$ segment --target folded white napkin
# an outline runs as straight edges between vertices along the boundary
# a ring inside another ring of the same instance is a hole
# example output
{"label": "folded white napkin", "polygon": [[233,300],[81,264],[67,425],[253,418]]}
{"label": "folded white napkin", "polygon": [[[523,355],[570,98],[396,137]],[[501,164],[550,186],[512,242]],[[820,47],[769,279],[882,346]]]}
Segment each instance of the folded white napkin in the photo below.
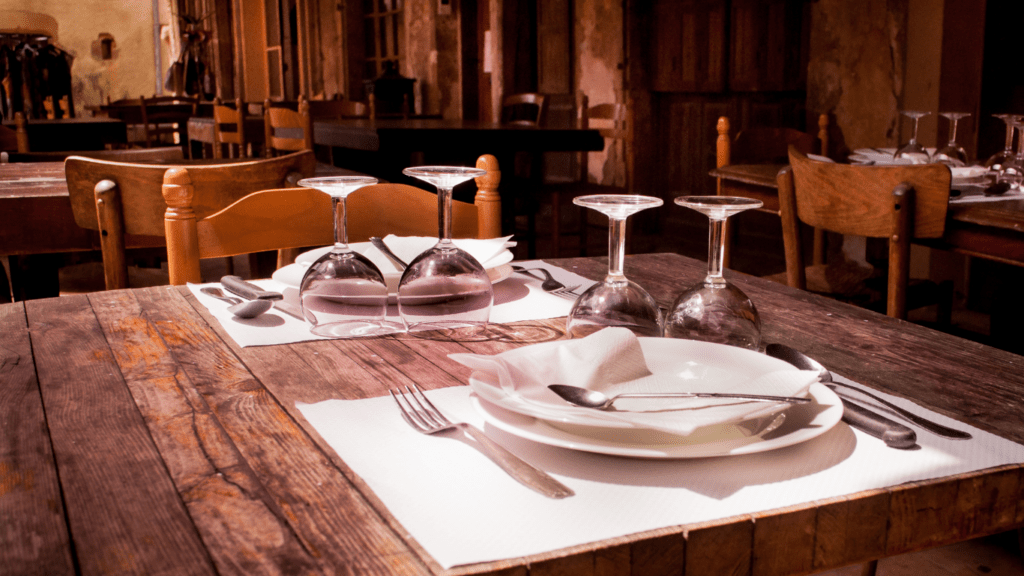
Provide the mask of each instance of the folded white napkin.
{"label": "folded white napkin", "polygon": [[[551,384],[566,384],[599,391],[610,397],[625,393],[648,392],[719,392],[802,397],[819,377],[817,371],[801,371],[791,367],[747,377],[737,374],[734,379],[722,382],[720,378],[702,379],[674,372],[651,373],[636,335],[624,328],[607,328],[585,338],[523,347],[492,356],[460,353],[449,355],[453,359],[475,370],[469,385],[488,401],[499,399],[501,406],[527,415],[566,422],[605,423],[660,431],[678,435],[688,435],[701,428],[768,416],[789,407],[784,403],[757,402],[739,399],[702,398],[625,400],[616,401],[614,412],[571,406],[547,388]],[[744,350],[736,353],[742,358]]]}

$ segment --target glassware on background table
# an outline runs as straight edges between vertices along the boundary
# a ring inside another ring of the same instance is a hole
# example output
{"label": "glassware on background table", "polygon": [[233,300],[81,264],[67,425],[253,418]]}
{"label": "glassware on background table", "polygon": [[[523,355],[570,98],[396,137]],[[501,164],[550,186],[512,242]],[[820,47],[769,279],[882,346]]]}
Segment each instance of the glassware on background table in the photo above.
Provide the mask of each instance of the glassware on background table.
{"label": "glassware on background table", "polygon": [[932,158],[932,162],[942,163],[952,167],[963,167],[967,165],[967,157],[965,149],[957,143],[956,138],[958,120],[965,117],[969,117],[971,113],[959,112],[944,112],[939,114],[948,119],[950,123],[949,141],[945,146],[937,150]]}
{"label": "glassware on background table", "polygon": [[399,312],[410,332],[443,331],[444,335],[456,339],[480,337],[486,331],[493,300],[493,288],[488,274],[479,261],[453,243],[451,218],[452,192],[455,186],[470,179],[486,175],[485,170],[475,168],[446,166],[422,166],[403,169],[405,175],[419,179],[434,185],[438,193],[439,241],[435,246],[419,255],[410,262],[399,283],[398,294]]}
{"label": "glassware on background table", "polygon": [[394,333],[403,329],[400,325],[386,320],[388,301],[388,290],[381,271],[366,257],[350,249],[347,236],[346,197],[359,188],[377,183],[377,179],[363,176],[339,176],[301,179],[298,186],[318,189],[331,196],[335,227],[335,243],[333,249],[311,264],[301,281],[299,293],[303,316],[312,324],[310,332],[323,336],[346,338]]}
{"label": "glassware on background table", "polygon": [[928,163],[930,160],[930,156],[926,149],[917,141],[919,119],[930,114],[930,112],[920,111],[902,111],[901,114],[911,118],[913,123],[912,135],[909,141],[898,149],[894,154],[895,160],[908,160],[913,163],[918,164]]}
{"label": "glassware on background table", "polygon": [[[997,182],[1004,182],[1009,184],[1011,190],[1020,190],[1024,179],[1024,148],[1018,140],[1017,150],[1012,156],[1001,164],[996,179]],[[1012,115],[1007,121],[1017,132],[1019,141],[1021,134],[1024,134],[1024,116]]]}
{"label": "glassware on background table", "polygon": [[759,315],[753,302],[738,288],[726,281],[722,274],[724,251],[723,236],[726,220],[732,215],[745,210],[759,208],[764,204],[759,200],[739,197],[719,196],[683,196],[675,199],[675,203],[705,214],[710,219],[708,274],[702,282],[679,295],[676,299],[665,321],[665,333],[667,337],[691,339],[731,345],[755,350],[759,348],[761,327]]}
{"label": "glassware on background table", "polygon": [[1003,120],[1006,125],[1006,132],[1004,149],[991,156],[985,163],[985,166],[998,173],[1002,171],[1004,165],[1014,158],[1014,150],[1013,146],[1014,140],[1014,132],[1016,128],[1016,124],[1023,116],[1008,114],[996,114],[992,116]]}
{"label": "glassware on background table", "polygon": [[626,327],[639,336],[650,336],[659,337],[663,335],[663,320],[661,310],[649,293],[636,283],[627,279],[623,272],[625,244],[626,219],[631,215],[646,209],[660,206],[664,203],[660,198],[638,195],[591,195],[573,198],[574,204],[596,210],[609,217],[609,270],[604,280],[592,286],[577,299],[567,319],[567,332],[570,338],[581,338],[606,327]]}

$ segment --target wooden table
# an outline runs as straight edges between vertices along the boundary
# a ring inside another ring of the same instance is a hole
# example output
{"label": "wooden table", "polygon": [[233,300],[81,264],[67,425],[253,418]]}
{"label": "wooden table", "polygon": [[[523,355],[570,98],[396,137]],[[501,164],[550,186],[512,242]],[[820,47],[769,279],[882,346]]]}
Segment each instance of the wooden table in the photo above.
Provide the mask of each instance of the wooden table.
{"label": "wooden table", "polygon": [[[428,389],[465,384],[470,370],[446,358],[453,351],[496,353],[522,343],[443,343],[404,336],[241,349],[229,340],[183,287],[164,287],[99,293],[0,305],[0,465],[1,566],[10,574],[181,573],[275,573],[434,574],[443,572],[299,413],[295,403],[383,396],[388,388],[413,381]],[[451,574],[656,574],[777,576],[809,573],[1024,526],[1024,465],[1010,465],[698,524],[676,526],[534,556],[453,569]],[[760,307],[766,342],[782,342],[812,355],[837,372],[1017,442],[1024,442],[1021,357],[752,277],[729,274]],[[648,288],[662,306],[668,305],[678,289],[702,279],[706,264],[677,255],[650,254],[627,257],[626,274]],[[604,259],[578,259],[554,261],[596,280],[607,272]],[[565,319],[538,322],[560,335]]]}
{"label": "wooden table", "polygon": [[[37,119],[29,120],[26,127],[29,138],[29,149],[35,152],[65,150],[102,150],[109,144],[123,144],[127,142],[127,126],[121,119],[98,117],[77,117],[75,118],[49,119]],[[14,120],[7,120],[2,123],[13,130],[16,128]]]}
{"label": "wooden table", "polygon": [[[1024,267],[1024,200],[1006,200],[995,202],[973,203],[951,203],[948,208],[945,234],[938,240],[914,240],[924,245]],[[726,192],[760,199],[765,203],[763,210],[779,214],[777,173],[785,165],[765,164],[727,166],[710,171],[711,176],[723,179],[723,187]]]}

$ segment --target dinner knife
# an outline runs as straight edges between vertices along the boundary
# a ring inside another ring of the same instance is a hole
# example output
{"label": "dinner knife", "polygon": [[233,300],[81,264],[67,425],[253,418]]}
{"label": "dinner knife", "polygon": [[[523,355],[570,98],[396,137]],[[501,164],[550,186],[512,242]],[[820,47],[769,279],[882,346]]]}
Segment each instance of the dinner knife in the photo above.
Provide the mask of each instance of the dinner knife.
{"label": "dinner knife", "polygon": [[246,281],[238,276],[229,275],[221,278],[221,284],[230,292],[248,300],[269,300],[273,302],[274,308],[301,320],[305,321],[300,308],[283,300],[283,294],[276,292],[265,290],[256,285]]}
{"label": "dinner knife", "polygon": [[[842,420],[870,435],[880,439],[889,447],[900,449],[910,449],[916,447],[916,433],[913,429],[883,416],[840,396],[844,409]],[[821,382],[827,386],[832,380],[831,373],[815,360],[796,350],[782,344],[772,343],[767,346],[765,351],[767,355],[784,361],[802,370],[818,370],[821,375]]]}

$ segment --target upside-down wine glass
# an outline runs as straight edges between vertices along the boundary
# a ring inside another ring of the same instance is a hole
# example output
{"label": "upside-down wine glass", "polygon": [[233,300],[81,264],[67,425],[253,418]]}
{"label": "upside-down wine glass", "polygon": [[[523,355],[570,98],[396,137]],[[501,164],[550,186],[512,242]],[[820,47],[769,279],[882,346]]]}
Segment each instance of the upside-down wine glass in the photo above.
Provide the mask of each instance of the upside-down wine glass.
{"label": "upside-down wine glass", "polygon": [[1015,127],[1021,116],[1010,114],[996,114],[992,116],[1002,120],[1006,125],[1006,132],[1004,149],[994,154],[985,162],[985,166],[996,172],[1001,172],[1007,163],[1014,158],[1014,147],[1013,149]]}
{"label": "upside-down wine glass", "polygon": [[382,273],[371,261],[348,246],[346,197],[359,188],[377,183],[377,178],[358,176],[303,178],[297,182],[299,186],[317,189],[331,196],[334,219],[335,244],[331,250],[312,264],[305,274],[300,285],[300,299],[303,316],[312,324],[310,332],[322,336],[346,338],[387,334],[399,331],[402,327],[386,320],[389,293]]}
{"label": "upside-down wine glass", "polygon": [[717,196],[683,196],[675,199],[676,204],[693,209],[706,215],[710,219],[708,273],[702,282],[678,295],[665,322],[665,335],[669,337],[691,339],[731,345],[755,350],[759,348],[761,327],[759,315],[753,302],[738,288],[726,281],[722,274],[724,253],[723,236],[726,220],[732,215],[745,210],[759,208],[763,205],[762,201],[740,197]]}
{"label": "upside-down wine glass", "polygon": [[[1014,155],[1003,163],[1000,170],[997,175],[997,181],[1009,183],[1012,190],[1020,190],[1024,179],[1024,146],[1022,146],[1022,142],[1018,141],[1017,149]],[[1024,116],[1013,116],[1007,120],[1017,131],[1019,140],[1021,134],[1024,134]]]}
{"label": "upside-down wine glass", "polygon": [[939,114],[948,119],[950,123],[949,141],[946,145],[935,152],[932,159],[935,162],[942,163],[952,167],[964,167],[967,163],[967,157],[966,152],[963,147],[958,144],[956,138],[958,120],[965,117],[969,117],[971,113],[961,112],[944,112]]}
{"label": "upside-down wine glass", "polygon": [[929,153],[917,140],[919,119],[930,114],[930,112],[920,111],[901,111],[902,114],[912,119],[913,125],[911,139],[894,153],[894,158],[898,160],[907,160],[915,164],[919,164],[928,163],[930,159]]}
{"label": "upside-down wine glass", "polygon": [[574,204],[599,211],[609,217],[609,265],[608,274],[602,282],[593,285],[577,299],[567,319],[567,332],[570,338],[581,338],[606,327],[618,326],[628,328],[637,335],[659,337],[663,335],[663,320],[661,311],[649,293],[624,275],[625,240],[626,220],[630,215],[645,209],[661,206],[663,202],[660,198],[638,195],[590,195],[573,198]]}
{"label": "upside-down wine glass", "polygon": [[476,258],[456,246],[452,240],[452,191],[455,186],[465,181],[486,175],[483,169],[449,166],[422,166],[407,168],[402,173],[434,185],[438,192],[439,242],[421,254],[410,262],[400,281],[398,291],[398,309],[410,332],[443,331],[443,335],[456,339],[475,337],[485,334],[493,301],[493,288],[486,270]]}

